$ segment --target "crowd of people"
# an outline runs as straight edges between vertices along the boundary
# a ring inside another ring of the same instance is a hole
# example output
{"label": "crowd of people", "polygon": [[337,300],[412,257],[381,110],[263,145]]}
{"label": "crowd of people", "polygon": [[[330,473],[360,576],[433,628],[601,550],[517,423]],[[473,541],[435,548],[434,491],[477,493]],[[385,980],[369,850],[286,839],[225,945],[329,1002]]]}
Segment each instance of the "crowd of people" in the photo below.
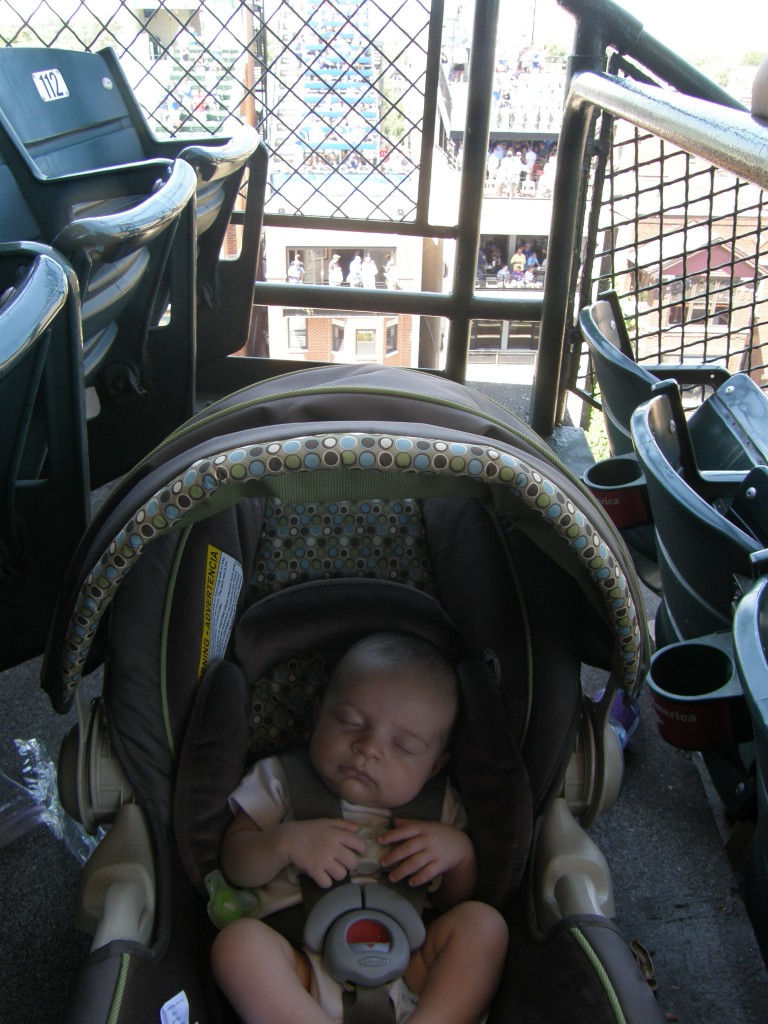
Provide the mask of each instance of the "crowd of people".
{"label": "crowd of people", "polygon": [[[552,63],[545,44],[543,47],[526,46],[511,54],[503,47],[496,57],[495,80],[501,88],[519,79],[531,75],[536,76]],[[456,38],[451,46],[443,46],[441,54],[441,61],[446,68],[450,82],[467,82],[467,72],[469,64],[470,52],[469,42],[466,36]]]}
{"label": "crowd of people", "polygon": [[557,131],[561,119],[564,96],[565,73],[561,60],[550,60],[534,52],[524,62],[518,61],[517,68],[497,62],[493,83],[492,102],[492,123],[498,130],[523,125],[543,131]]}
{"label": "crowd of people", "polygon": [[339,172],[343,174],[369,174],[377,170],[387,174],[410,174],[414,169],[414,164],[407,153],[383,143],[376,152],[359,152],[353,149],[328,149],[321,147],[316,150],[305,151],[302,146],[287,146],[277,154],[277,159],[289,167],[311,173],[328,174]]}
{"label": "crowd of people", "polygon": [[[564,59],[560,52],[548,52],[546,45],[540,48],[530,46],[517,51],[499,50],[495,64],[492,90],[491,123],[498,130],[527,128],[539,131],[558,131],[563,108],[565,77]],[[469,52],[467,41],[463,39],[452,47],[443,47],[442,62],[449,84],[468,82]]]}
{"label": "crowd of people", "polygon": [[486,194],[504,197],[531,196],[548,197],[552,194],[556,167],[557,141],[499,142],[490,145],[486,165]]}
{"label": "crowd of people", "polygon": [[[326,276],[327,284],[334,286],[341,286],[345,283],[351,287],[376,288],[379,268],[372,256],[368,253],[363,256],[360,251],[356,251],[349,261],[345,271],[340,253],[333,253],[328,263]],[[384,281],[388,289],[397,289],[399,285],[399,278],[394,253],[391,253],[385,263],[383,269]],[[296,254],[288,266],[286,278],[288,283],[301,284],[305,277],[305,269],[300,255]]]}
{"label": "crowd of people", "polygon": [[510,258],[506,261],[496,240],[490,240],[479,248],[477,266],[477,284],[484,288],[490,281],[502,288],[542,288],[547,264],[547,252],[522,240]]}

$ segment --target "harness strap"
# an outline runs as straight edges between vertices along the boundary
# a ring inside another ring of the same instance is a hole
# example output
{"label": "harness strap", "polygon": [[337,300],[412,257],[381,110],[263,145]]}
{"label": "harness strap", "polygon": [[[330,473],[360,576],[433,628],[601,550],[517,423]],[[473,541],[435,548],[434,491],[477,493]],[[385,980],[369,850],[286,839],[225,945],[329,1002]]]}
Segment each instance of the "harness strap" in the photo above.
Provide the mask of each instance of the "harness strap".
{"label": "harness strap", "polygon": [[[341,805],[339,800],[324,783],[311,765],[307,750],[298,749],[280,755],[287,778],[295,820],[299,821],[317,818],[341,818]],[[304,914],[308,915],[314,906],[327,890],[321,889],[308,875],[302,874],[299,878],[301,889]]]}
{"label": "harness strap", "polygon": [[352,990],[346,988],[342,994],[342,1003],[344,1014],[344,1024],[396,1024],[396,1015],[395,1008],[389,993],[389,983],[370,987],[359,985]]}

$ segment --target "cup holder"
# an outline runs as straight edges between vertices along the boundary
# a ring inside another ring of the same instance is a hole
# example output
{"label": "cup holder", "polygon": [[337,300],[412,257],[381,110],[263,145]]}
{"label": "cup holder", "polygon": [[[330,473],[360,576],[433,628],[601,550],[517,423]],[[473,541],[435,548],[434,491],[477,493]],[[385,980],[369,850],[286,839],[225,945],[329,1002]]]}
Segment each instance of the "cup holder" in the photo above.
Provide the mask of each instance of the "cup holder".
{"label": "cup holder", "polygon": [[582,480],[618,528],[624,528],[650,523],[650,516],[646,483],[640,464],[634,455],[625,455],[612,457],[593,464],[583,473]]}
{"label": "cup holder", "polygon": [[658,650],[652,658],[647,680],[651,693],[659,731],[663,738],[673,746],[687,750],[705,750],[730,742],[744,742],[752,738],[751,720],[743,696],[740,680],[735,663],[730,631],[672,644]]}

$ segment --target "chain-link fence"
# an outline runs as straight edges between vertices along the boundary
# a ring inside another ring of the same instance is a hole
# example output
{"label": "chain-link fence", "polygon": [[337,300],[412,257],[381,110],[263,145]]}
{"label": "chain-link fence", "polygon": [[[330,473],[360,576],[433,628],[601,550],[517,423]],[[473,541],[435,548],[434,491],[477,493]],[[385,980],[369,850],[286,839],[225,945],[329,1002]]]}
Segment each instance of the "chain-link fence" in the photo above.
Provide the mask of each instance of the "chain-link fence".
{"label": "chain-link fence", "polygon": [[[732,372],[748,372],[759,386],[768,387],[768,197],[762,189],[685,151],[654,134],[603,112],[594,129],[591,205],[586,217],[580,305],[593,301],[603,289],[617,290],[635,356],[639,362],[688,364],[717,363]],[[588,394],[592,389],[586,357],[581,360],[580,375]],[[577,351],[581,340],[575,331]],[[652,81],[640,73],[640,81]]]}
{"label": "chain-link fence", "polygon": [[598,290],[613,287],[619,292],[637,357],[649,361],[721,362],[732,371],[750,371],[760,379],[766,363],[763,347],[768,331],[768,298],[764,290],[768,265],[767,198],[760,189],[671,146],[659,138],[620,122],[616,123],[594,256],[593,277]]}

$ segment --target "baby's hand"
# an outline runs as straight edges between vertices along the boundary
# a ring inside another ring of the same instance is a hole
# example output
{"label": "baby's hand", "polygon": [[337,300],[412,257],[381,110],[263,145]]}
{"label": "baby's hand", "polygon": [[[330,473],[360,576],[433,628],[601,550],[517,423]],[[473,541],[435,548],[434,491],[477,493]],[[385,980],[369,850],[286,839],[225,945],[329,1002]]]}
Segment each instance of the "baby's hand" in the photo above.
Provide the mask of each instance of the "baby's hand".
{"label": "baby's hand", "polygon": [[395,882],[407,877],[412,887],[430,882],[436,877],[471,862],[474,856],[474,849],[467,834],[455,827],[437,822],[427,822],[395,818],[395,827],[381,836],[379,840],[382,845],[393,847],[381,857],[382,868],[390,868],[389,879]]}
{"label": "baby's hand", "polygon": [[307,821],[289,822],[284,824],[287,841],[287,859],[300,872],[308,875],[322,888],[330,888],[333,882],[343,880],[348,872],[356,866],[359,856],[365,853],[366,842],[357,835],[358,825],[343,819],[316,819]]}

